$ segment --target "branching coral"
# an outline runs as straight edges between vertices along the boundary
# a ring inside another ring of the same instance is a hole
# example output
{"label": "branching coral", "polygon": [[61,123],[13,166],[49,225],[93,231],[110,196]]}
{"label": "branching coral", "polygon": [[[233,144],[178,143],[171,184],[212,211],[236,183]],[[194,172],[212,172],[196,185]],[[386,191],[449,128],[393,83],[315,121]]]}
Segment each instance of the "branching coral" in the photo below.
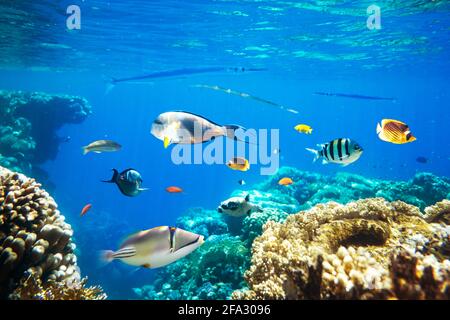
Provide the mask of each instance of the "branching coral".
{"label": "branching coral", "polygon": [[[450,264],[445,255],[441,256],[442,261],[438,261],[439,256],[427,254],[448,246],[450,230],[446,225],[427,222],[417,207],[412,206],[400,201],[388,202],[380,197],[352,202],[344,206],[333,202],[317,205],[311,209],[288,217],[283,224],[270,221],[265,225],[263,234],[255,239],[252,250],[252,265],[245,275],[250,289],[234,292],[233,297],[237,299],[245,298],[256,299],[320,299],[379,298],[407,298],[396,289],[396,281],[401,283],[399,269],[395,269],[395,261],[403,261],[397,253],[401,250],[406,250],[413,258],[418,269],[433,270],[433,278],[426,276],[415,274],[417,281],[425,281],[422,291],[428,286],[434,286],[435,297],[446,297]],[[428,297],[426,292],[415,296]]]}
{"label": "branching coral", "polygon": [[72,232],[71,226],[64,221],[64,217],[60,213],[54,200],[35,180],[0,167],[0,298],[5,298],[23,284],[27,284],[23,279],[32,275],[41,282],[45,288],[50,280],[61,286],[66,285],[74,286],[81,281],[76,257],[73,252],[76,246],[71,242]]}
{"label": "branching coral", "polygon": [[44,285],[41,279],[36,276],[36,274],[33,274],[22,280],[20,284],[10,296],[11,299],[28,300],[105,300],[107,297],[100,286],[86,287],[87,277],[70,285],[64,283],[53,281],[47,281]]}

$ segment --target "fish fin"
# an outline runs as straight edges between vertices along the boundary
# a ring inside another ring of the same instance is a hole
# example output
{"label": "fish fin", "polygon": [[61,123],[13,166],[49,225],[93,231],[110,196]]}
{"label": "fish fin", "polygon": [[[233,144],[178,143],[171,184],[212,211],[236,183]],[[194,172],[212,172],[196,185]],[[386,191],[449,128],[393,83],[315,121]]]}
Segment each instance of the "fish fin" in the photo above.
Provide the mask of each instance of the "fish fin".
{"label": "fish fin", "polygon": [[248,202],[250,201],[250,194],[247,194],[245,198],[245,201]]}
{"label": "fish fin", "polygon": [[101,180],[101,182],[110,183],[116,183],[117,181],[117,180],[119,173],[116,169],[113,168],[112,171],[113,171],[113,175],[111,179],[109,180]]}
{"label": "fish fin", "polygon": [[141,267],[145,268],[149,268],[147,269],[151,268],[151,265],[148,263],[141,265]]}
{"label": "fish fin", "polygon": [[137,190],[142,191],[146,191],[150,189],[148,188],[140,188]]}
{"label": "fish fin", "polygon": [[169,137],[165,136],[163,142],[163,144],[165,149],[170,145],[171,141],[170,141]]}
{"label": "fish fin", "polygon": [[381,124],[383,128],[386,124],[391,122],[407,126],[405,123],[398,120],[392,119],[383,119],[381,123]]}
{"label": "fish fin", "polygon": [[377,122],[377,126],[376,131],[378,135],[382,132],[382,127],[379,122],[378,124]]}
{"label": "fish fin", "polygon": [[323,159],[322,162],[323,165],[329,164],[329,162],[325,159]]}
{"label": "fish fin", "polygon": [[309,148],[306,148],[306,150],[314,154],[313,162],[316,162],[320,157],[320,152],[317,150]]}
{"label": "fish fin", "polygon": [[84,146],[83,148],[82,146],[83,155],[85,155],[91,151],[86,147],[88,146]]}
{"label": "fish fin", "polygon": [[351,164],[352,163],[346,163],[342,164],[342,167],[345,167]]}
{"label": "fish fin", "polygon": [[98,151],[94,151],[94,153],[100,154],[102,152]]}

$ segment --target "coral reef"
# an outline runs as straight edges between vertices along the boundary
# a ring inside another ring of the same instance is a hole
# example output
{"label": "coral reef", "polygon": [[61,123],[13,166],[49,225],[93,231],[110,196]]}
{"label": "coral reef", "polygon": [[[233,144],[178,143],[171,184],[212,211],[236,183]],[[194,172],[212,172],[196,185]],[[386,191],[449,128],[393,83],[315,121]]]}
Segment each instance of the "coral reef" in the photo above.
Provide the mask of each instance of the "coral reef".
{"label": "coral reef", "polygon": [[47,284],[42,284],[42,280],[35,275],[37,274],[31,274],[30,276],[22,280],[20,284],[10,296],[10,299],[17,300],[104,300],[108,297],[99,286],[85,287],[87,281],[87,277],[70,285],[63,283],[50,280],[45,283]]}
{"label": "coral reef", "polygon": [[227,234],[210,236],[205,242],[203,246],[182,260],[172,264],[159,271],[156,281],[151,285],[133,289],[140,299],[156,299],[160,300],[167,299],[227,299],[233,291],[241,287],[243,284],[242,274],[248,266],[249,256],[249,250],[239,238],[231,236]]}
{"label": "coral reef", "polygon": [[11,170],[29,174],[33,172],[33,167],[50,159],[54,159],[58,151],[59,146],[63,139],[57,136],[56,131],[65,124],[74,123],[81,123],[91,112],[91,107],[86,99],[77,96],[61,95],[52,95],[40,92],[4,91],[0,90],[0,165],[6,167]]}
{"label": "coral reef", "polygon": [[[247,190],[236,190],[230,195],[243,197],[249,194],[251,202],[263,208],[263,212],[254,212],[248,216],[241,218],[232,217],[213,211],[200,208],[192,209],[177,219],[177,226],[204,235],[206,240],[205,245],[190,256],[157,272],[155,284],[133,289],[138,297],[148,299],[203,299],[230,298],[233,291],[244,286],[243,272],[249,264],[249,253],[255,238],[263,234],[263,225],[270,229],[273,225],[279,225],[292,218],[296,212],[313,208],[309,216],[313,216],[322,210],[344,210],[342,205],[353,201],[383,195],[388,201],[403,200],[389,205],[384,199],[371,200],[356,206],[362,216],[359,220],[331,218],[327,228],[323,225],[321,231],[324,235],[316,239],[318,248],[329,248],[329,254],[323,264],[327,266],[341,259],[336,255],[339,249],[335,244],[327,242],[326,235],[333,235],[335,228],[357,233],[361,231],[361,237],[367,228],[374,233],[365,241],[374,241],[373,246],[384,241],[394,244],[392,236],[398,237],[396,244],[400,246],[412,246],[411,242],[428,240],[428,245],[422,247],[424,253],[443,261],[450,253],[450,244],[448,240],[444,241],[445,235],[449,233],[446,227],[438,227],[449,222],[449,200],[442,200],[448,197],[450,186],[448,179],[435,176],[428,173],[418,173],[412,180],[393,182],[366,178],[355,174],[339,173],[334,176],[326,176],[315,173],[304,172],[294,168],[283,167],[274,175]],[[212,266],[208,272],[200,268],[192,262],[212,259],[211,254],[217,247],[206,245],[210,240],[217,244],[221,243],[226,248],[231,242],[242,248],[245,259],[227,259],[226,268],[240,271],[232,277],[210,277],[216,272]],[[380,283],[392,283],[391,274],[387,266],[400,256],[391,256],[392,250],[385,249],[384,260],[372,266],[372,259],[358,265],[359,269],[378,277]],[[359,255],[366,255],[367,246],[356,246],[350,247],[352,238],[340,252],[345,249],[352,260],[358,260]],[[318,280],[318,270],[324,266],[310,265],[310,283]],[[289,186],[280,186],[277,181],[286,176],[291,177],[295,183]],[[298,237],[306,232],[293,229],[282,237]],[[398,212],[394,220],[384,211],[394,206]],[[304,277],[299,278],[300,272],[292,271],[290,275],[294,281],[305,281]],[[251,298],[250,290],[241,295],[236,292],[233,297]],[[417,266],[423,266],[423,259],[417,257],[417,253],[411,258],[417,260]],[[321,295],[318,292],[302,294],[313,299]],[[283,244],[290,248],[297,246],[299,242],[290,243],[286,240]],[[437,233],[435,236],[425,230],[431,225]],[[289,255],[285,252],[283,258],[287,268],[289,264]],[[416,232],[415,237],[405,237],[404,232]],[[258,239],[252,250],[259,250],[257,246],[262,242]],[[319,222],[314,220],[309,227],[319,226]],[[270,241],[267,241],[265,250],[270,251]],[[273,254],[268,258],[266,264],[272,263]],[[362,280],[361,287],[370,286]],[[311,237],[316,236],[315,231],[307,235]],[[284,297],[285,293],[280,291],[279,297]],[[344,296],[348,298],[352,295],[345,292]],[[425,216],[419,210],[425,210]],[[424,261],[431,261],[428,256]],[[392,292],[389,297],[396,297]],[[437,199],[442,202],[434,204]]]}
{"label": "coral reef", "polygon": [[[342,172],[340,172],[333,176],[326,176],[315,173],[304,172],[295,168],[287,167],[281,167],[277,173],[262,183],[255,186],[255,188],[262,191],[270,192],[277,190],[295,199],[300,205],[300,210],[308,209],[319,203],[325,203],[329,201],[334,201],[343,204],[360,199],[375,197],[382,197],[390,201],[400,200],[418,207],[422,210],[426,207],[444,199],[449,197],[450,189],[450,181],[448,178],[438,177],[430,173],[417,173],[410,181],[388,181],[376,179],[370,179],[359,175]],[[278,185],[278,180],[286,176],[291,177],[295,183],[288,187]]]}
{"label": "coral reef", "polygon": [[[252,255],[252,265],[244,276],[250,288],[233,292],[233,299],[362,299],[449,298],[450,288],[450,264],[448,252],[441,250],[449,247],[450,227],[443,223],[428,222],[418,208],[400,201],[389,202],[382,198],[371,198],[349,203],[344,205],[333,202],[315,205],[312,209],[289,216],[284,223],[269,222],[265,224],[263,234],[253,242]],[[446,212],[448,208],[448,200],[426,210],[430,216],[436,217],[435,212]]]}
{"label": "coral reef", "polygon": [[71,240],[72,232],[71,226],[64,221],[64,216],[60,214],[54,199],[33,179],[28,178],[22,174],[13,172],[0,166],[0,298],[7,298],[13,291],[20,292],[22,285],[30,284],[26,279],[33,275],[37,284],[54,291],[62,290],[63,286],[71,287],[82,286],[76,257],[74,253],[75,245]]}

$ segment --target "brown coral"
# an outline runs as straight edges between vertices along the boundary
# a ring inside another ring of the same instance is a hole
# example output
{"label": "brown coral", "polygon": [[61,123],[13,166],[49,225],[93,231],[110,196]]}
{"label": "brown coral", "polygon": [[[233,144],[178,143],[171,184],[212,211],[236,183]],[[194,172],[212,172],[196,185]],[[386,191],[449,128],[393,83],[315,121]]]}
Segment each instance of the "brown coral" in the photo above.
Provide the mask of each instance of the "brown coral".
{"label": "brown coral", "polygon": [[411,255],[417,270],[428,270],[425,275],[414,274],[410,281],[424,281],[423,286],[415,286],[417,292],[424,292],[427,285],[435,289],[435,294],[416,294],[412,296],[441,298],[446,296],[450,265],[445,254],[437,255],[433,252],[442,252],[441,247],[448,247],[449,228],[442,224],[428,223],[417,208],[400,201],[388,202],[381,198],[375,198],[352,202],[344,206],[333,202],[317,205],[311,209],[288,217],[285,223],[268,222],[264,227],[264,233],[254,241],[252,251],[252,265],[245,275],[249,290],[236,291],[232,297],[237,299],[329,299],[409,298],[399,290],[395,290],[397,284],[406,280],[400,281],[402,274],[396,266],[401,265],[400,252]]}
{"label": "brown coral", "polygon": [[31,275],[35,276],[45,286],[49,281],[72,286],[81,281],[76,257],[74,253],[75,245],[71,242],[72,232],[71,226],[64,221],[64,217],[60,213],[54,200],[35,180],[0,167],[0,299],[6,298]]}

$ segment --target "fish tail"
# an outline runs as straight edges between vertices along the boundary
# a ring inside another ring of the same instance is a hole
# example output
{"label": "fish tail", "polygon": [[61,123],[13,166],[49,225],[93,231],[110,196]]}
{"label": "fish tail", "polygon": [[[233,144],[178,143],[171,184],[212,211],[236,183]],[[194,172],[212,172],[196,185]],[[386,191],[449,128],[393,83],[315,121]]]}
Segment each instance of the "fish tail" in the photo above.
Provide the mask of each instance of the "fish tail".
{"label": "fish tail", "polygon": [[309,148],[306,148],[306,150],[314,154],[314,157],[313,162],[315,162],[319,159],[320,155],[320,152],[317,150]]}
{"label": "fish tail", "polygon": [[380,134],[381,130],[382,132],[382,128],[380,124],[381,123],[377,123],[377,127],[376,130],[377,134]]}
{"label": "fish tail", "polygon": [[229,138],[234,140],[243,142],[247,144],[252,144],[257,145],[257,143],[255,143],[241,139],[236,136],[236,131],[240,129],[244,131],[245,132],[246,130],[247,129],[239,125],[229,124],[231,125],[225,125],[223,126],[225,130],[225,135]]}
{"label": "fish tail", "polygon": [[114,88],[116,83],[116,79],[112,77],[106,76],[104,74],[103,78],[105,82],[106,87],[105,88],[105,92],[104,94],[106,95]]}
{"label": "fish tail", "polygon": [[119,173],[116,169],[113,168],[112,171],[113,171],[113,175],[111,179],[109,180],[101,180],[101,182],[111,183],[115,183],[117,180]]}
{"label": "fish tail", "polygon": [[113,258],[114,251],[110,250],[104,250],[100,252],[100,262],[103,264],[107,264],[113,261],[114,260],[114,256]]}
{"label": "fish tail", "polygon": [[91,151],[85,146],[83,148],[82,146],[83,155],[85,155]]}

